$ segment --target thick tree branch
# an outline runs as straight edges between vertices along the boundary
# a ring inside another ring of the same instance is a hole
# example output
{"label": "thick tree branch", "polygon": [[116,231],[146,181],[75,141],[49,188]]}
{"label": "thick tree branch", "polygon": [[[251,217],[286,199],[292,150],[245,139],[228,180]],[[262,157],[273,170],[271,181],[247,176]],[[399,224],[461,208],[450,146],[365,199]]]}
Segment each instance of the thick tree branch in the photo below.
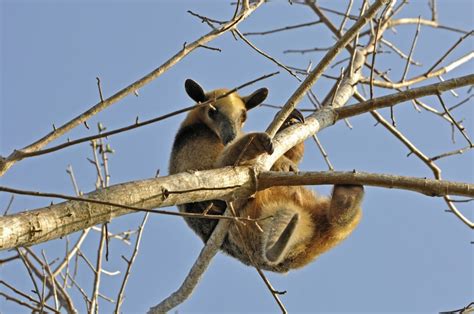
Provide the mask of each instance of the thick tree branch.
{"label": "thick tree branch", "polygon": [[[111,200],[124,205],[139,206],[145,208],[155,208],[206,200],[219,199],[230,200],[248,197],[256,191],[256,181],[259,190],[275,185],[338,184],[358,184],[411,190],[432,196],[456,195],[474,197],[474,186],[471,184],[421,178],[415,178],[377,174],[328,172],[317,172],[296,174],[284,173],[262,172],[256,177],[253,170],[245,167],[229,167],[220,169],[181,174],[121,184],[90,193],[84,196],[92,199]],[[15,247],[31,245],[61,237],[76,231],[98,224],[107,222],[116,217],[133,212],[129,209],[83,201],[68,201],[59,204],[8,216],[0,217],[0,249],[7,249]],[[170,192],[164,195],[163,190]]]}
{"label": "thick tree branch", "polygon": [[[60,237],[98,224],[107,222],[114,218],[135,211],[125,208],[130,206],[149,209],[199,201],[218,199],[226,199],[246,197],[255,191],[255,176],[253,170],[248,168],[238,168],[232,169],[226,168],[192,173],[188,172],[169,176],[120,184],[92,192],[83,196],[94,200],[94,203],[75,200],[17,214],[0,217],[0,249],[31,245]],[[97,200],[122,204],[122,208],[110,205],[106,205],[95,202]]]}

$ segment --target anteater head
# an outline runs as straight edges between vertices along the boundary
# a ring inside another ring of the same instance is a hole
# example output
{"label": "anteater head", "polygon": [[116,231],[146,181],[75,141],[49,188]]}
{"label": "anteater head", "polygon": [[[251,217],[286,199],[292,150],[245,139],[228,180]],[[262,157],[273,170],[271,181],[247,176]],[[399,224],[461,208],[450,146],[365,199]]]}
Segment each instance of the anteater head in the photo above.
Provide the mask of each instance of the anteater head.
{"label": "anteater head", "polygon": [[209,100],[213,101],[207,106],[199,107],[191,111],[186,119],[183,123],[184,126],[194,123],[203,123],[209,127],[221,140],[224,145],[228,143],[237,137],[247,117],[247,111],[255,107],[264,101],[268,94],[268,89],[264,88],[259,89],[247,96],[242,97],[235,92],[228,94],[230,90],[224,89],[218,89],[206,93],[202,87],[196,82],[188,78],[185,83],[185,89],[188,95],[196,102],[201,103]]}

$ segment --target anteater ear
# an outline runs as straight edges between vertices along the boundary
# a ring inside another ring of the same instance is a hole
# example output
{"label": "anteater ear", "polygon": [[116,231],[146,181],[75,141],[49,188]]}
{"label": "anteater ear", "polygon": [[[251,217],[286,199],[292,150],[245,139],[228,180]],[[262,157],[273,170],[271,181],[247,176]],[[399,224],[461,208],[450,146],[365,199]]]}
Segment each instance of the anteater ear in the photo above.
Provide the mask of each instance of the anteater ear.
{"label": "anteater ear", "polygon": [[185,89],[187,93],[194,101],[199,102],[203,102],[207,100],[207,98],[203,89],[198,83],[191,79],[187,79],[185,82]]}
{"label": "anteater ear", "polygon": [[268,95],[268,89],[266,88],[262,88],[257,90],[250,95],[243,98],[247,110],[249,110],[255,107],[260,104],[265,100]]}

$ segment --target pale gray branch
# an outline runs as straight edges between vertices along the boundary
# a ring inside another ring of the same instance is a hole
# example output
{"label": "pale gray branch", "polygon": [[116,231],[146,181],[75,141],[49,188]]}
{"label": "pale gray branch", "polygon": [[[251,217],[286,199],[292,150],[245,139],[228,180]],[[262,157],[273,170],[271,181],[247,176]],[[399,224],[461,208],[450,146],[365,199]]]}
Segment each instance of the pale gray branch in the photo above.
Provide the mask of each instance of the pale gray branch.
{"label": "pale gray branch", "polygon": [[[175,292],[158,304],[150,308],[148,312],[149,314],[154,313],[165,313],[178,305],[187,299],[191,294],[198,283],[202,275],[207,269],[210,263],[219,250],[227,234],[227,231],[230,225],[230,220],[221,220],[216,227],[198,257],[182,284]],[[223,215],[230,216],[230,210],[228,207]]]}

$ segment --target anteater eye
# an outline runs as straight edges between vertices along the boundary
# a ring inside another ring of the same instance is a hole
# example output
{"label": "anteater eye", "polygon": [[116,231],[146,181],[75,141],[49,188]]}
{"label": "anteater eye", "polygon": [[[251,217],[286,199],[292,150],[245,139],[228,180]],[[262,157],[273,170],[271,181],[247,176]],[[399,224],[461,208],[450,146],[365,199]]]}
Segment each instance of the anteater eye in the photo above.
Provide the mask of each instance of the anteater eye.
{"label": "anteater eye", "polygon": [[241,122],[244,123],[246,121],[247,117],[246,111],[242,111],[241,118]]}
{"label": "anteater eye", "polygon": [[210,119],[216,119],[218,111],[218,109],[216,107],[212,106],[210,106],[208,111],[208,115]]}

